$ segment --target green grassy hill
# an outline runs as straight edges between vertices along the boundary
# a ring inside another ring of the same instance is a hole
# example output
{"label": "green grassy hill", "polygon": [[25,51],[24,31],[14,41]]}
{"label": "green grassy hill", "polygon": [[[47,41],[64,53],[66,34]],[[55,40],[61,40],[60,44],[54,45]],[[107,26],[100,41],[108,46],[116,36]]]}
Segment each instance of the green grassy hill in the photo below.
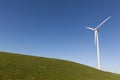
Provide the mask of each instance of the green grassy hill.
{"label": "green grassy hill", "polygon": [[0,52],[0,80],[120,80],[120,76],[119,74],[115,74],[106,72],[103,72],[93,68],[80,64],[79,64],[72,62],[61,60],[53,59],[49,58],[37,57],[22,55],[18,54],[14,54],[2,52]]}

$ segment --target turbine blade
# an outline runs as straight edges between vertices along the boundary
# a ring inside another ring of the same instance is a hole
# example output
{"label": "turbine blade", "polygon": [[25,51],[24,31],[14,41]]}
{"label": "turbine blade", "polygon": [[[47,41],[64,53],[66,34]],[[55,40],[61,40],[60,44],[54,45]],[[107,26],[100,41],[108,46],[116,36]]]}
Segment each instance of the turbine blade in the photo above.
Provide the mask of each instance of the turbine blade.
{"label": "turbine blade", "polygon": [[97,31],[95,31],[94,36],[94,40],[96,46],[97,40],[96,42],[97,38]]}
{"label": "turbine blade", "polygon": [[99,24],[96,28],[98,28],[102,25],[109,19],[112,17],[110,16],[107,18]]}
{"label": "turbine blade", "polygon": [[89,27],[85,27],[88,29],[94,31],[94,28]]}

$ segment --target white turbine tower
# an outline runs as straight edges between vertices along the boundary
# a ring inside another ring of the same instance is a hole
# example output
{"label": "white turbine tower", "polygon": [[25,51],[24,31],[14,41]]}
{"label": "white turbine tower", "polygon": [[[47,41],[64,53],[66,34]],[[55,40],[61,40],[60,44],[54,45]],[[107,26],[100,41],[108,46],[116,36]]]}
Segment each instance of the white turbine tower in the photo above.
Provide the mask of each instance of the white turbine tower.
{"label": "white turbine tower", "polygon": [[99,27],[105,23],[108,19],[110,19],[111,16],[110,16],[107,18],[96,27],[95,28],[87,27],[86,28],[95,32],[94,33],[95,37],[94,35],[95,43],[97,51],[98,64],[98,69],[101,70],[100,55],[99,42],[98,35],[98,31]]}

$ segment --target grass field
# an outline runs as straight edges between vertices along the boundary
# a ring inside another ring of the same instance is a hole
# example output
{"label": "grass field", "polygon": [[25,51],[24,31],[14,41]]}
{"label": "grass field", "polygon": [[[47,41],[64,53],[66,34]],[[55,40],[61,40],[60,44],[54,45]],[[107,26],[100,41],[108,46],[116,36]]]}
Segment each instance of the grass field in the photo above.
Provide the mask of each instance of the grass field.
{"label": "grass field", "polygon": [[4,52],[0,52],[0,80],[120,80],[120,76],[119,74],[115,74],[107,72],[100,71],[91,67],[90,67],[80,64],[68,61],[62,60],[53,59],[49,58],[37,57],[24,55],[8,53]]}

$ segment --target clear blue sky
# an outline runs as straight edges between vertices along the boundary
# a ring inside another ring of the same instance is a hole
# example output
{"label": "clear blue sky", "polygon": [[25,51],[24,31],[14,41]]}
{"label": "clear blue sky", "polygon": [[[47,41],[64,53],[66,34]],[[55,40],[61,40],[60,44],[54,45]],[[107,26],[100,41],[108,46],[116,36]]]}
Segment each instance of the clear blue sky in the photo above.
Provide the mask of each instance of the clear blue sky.
{"label": "clear blue sky", "polygon": [[100,44],[101,59],[102,69],[106,71],[110,71],[118,73],[120,73],[120,62],[119,64],[120,58],[120,25],[120,1],[118,0],[0,0],[0,51],[12,52],[17,53],[46,57],[69,60],[91,66],[97,68],[97,60],[96,49],[94,43],[94,33],[91,31],[84,28],[87,27],[96,27],[102,21],[109,16],[113,16],[100,28],[99,32]]}

